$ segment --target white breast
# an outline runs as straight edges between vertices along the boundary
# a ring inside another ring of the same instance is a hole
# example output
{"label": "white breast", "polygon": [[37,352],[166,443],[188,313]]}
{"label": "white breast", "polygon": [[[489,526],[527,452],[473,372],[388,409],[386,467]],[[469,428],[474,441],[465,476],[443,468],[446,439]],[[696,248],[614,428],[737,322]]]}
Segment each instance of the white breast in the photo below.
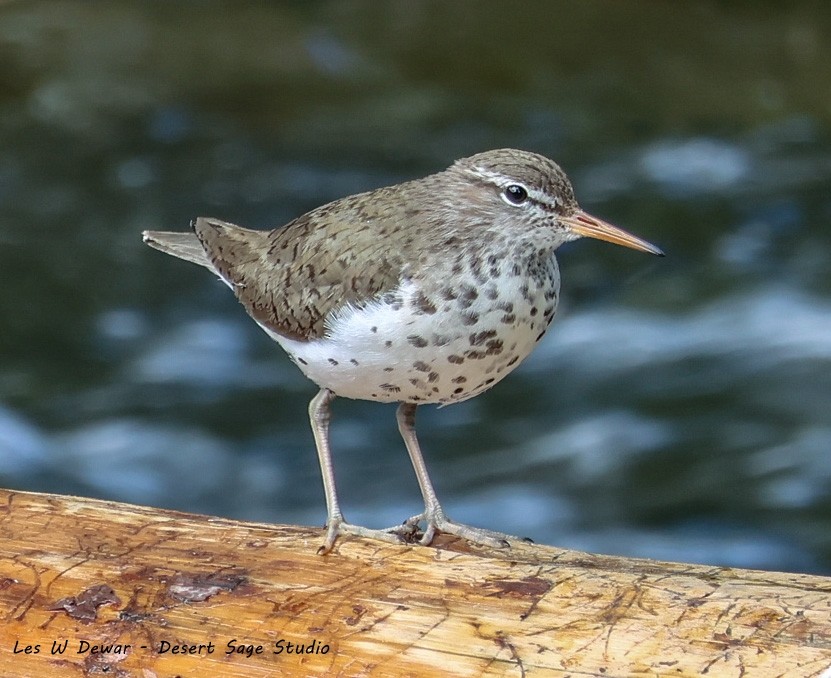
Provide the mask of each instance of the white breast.
{"label": "white breast", "polygon": [[361,308],[346,305],[327,319],[325,337],[310,341],[291,340],[263,327],[286,351],[309,379],[343,397],[390,402],[395,401],[446,403],[467,399],[489,388],[507,375],[529,354],[547,327],[556,309],[559,275],[552,257],[552,273],[547,285],[530,284],[524,276],[503,276],[486,284],[463,299],[444,299],[433,290],[426,306],[424,289],[414,281],[406,281],[392,294],[373,301]]}

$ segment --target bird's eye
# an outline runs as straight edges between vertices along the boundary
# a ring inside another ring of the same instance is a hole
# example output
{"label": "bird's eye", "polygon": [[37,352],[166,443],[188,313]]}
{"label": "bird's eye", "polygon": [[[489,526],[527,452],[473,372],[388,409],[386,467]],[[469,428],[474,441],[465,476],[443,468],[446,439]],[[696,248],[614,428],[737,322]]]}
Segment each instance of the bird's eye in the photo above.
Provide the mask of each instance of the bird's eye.
{"label": "bird's eye", "polygon": [[502,194],[503,199],[509,204],[515,206],[523,204],[528,198],[528,193],[526,188],[518,184],[509,184],[504,190]]}

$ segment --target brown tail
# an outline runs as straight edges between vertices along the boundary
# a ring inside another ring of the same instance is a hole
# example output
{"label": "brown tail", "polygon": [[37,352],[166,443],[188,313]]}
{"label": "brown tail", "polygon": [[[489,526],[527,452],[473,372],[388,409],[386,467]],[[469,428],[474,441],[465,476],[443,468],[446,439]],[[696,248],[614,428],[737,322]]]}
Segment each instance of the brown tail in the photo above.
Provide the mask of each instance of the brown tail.
{"label": "brown tail", "polygon": [[152,247],[165,253],[202,266],[211,270],[215,270],[199,240],[193,232],[178,232],[145,231],[141,234],[144,242]]}

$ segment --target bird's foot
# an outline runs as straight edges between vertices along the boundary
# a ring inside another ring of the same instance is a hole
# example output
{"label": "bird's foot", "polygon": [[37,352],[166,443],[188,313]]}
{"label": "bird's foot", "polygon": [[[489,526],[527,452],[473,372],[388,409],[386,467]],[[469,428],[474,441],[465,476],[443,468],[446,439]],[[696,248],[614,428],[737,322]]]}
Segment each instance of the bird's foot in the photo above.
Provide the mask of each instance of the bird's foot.
{"label": "bird's foot", "polygon": [[331,551],[338,536],[343,535],[352,535],[364,538],[378,540],[388,543],[399,544],[412,543],[413,538],[417,531],[417,525],[411,525],[407,522],[401,525],[385,529],[374,529],[348,523],[344,521],[342,516],[327,520],[324,543],[319,547],[317,554],[323,555]]}
{"label": "bird's foot", "polygon": [[478,528],[455,522],[447,518],[441,510],[431,514],[427,512],[411,517],[402,524],[413,532],[423,520],[426,524],[426,528],[418,541],[421,545],[430,545],[436,534],[440,532],[460,537],[475,544],[495,548],[505,548],[510,547],[510,540],[520,541],[520,538],[500,532]]}
{"label": "bird's foot", "polygon": [[[511,541],[531,541],[500,532],[478,528],[452,521],[440,511],[432,514],[424,513],[413,516],[399,525],[384,529],[374,529],[348,523],[339,517],[327,521],[324,543],[318,548],[318,554],[323,555],[331,551],[337,538],[342,535],[349,535],[401,545],[417,543],[426,546],[431,544],[437,533],[444,533],[456,536],[478,545],[494,548],[508,548]],[[423,521],[425,528],[422,533],[420,526]]]}

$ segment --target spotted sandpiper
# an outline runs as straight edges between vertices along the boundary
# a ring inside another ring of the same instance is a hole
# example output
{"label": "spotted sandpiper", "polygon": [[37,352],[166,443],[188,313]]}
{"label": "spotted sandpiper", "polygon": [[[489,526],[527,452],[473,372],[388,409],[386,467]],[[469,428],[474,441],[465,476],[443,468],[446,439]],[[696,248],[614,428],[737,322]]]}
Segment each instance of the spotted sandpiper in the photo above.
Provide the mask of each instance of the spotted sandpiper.
{"label": "spotted sandpiper", "polygon": [[[316,208],[274,231],[252,230],[211,218],[196,218],[189,233],[145,231],[142,238],[149,246],[213,270],[233,291],[247,312],[288,354],[304,374],[321,388],[308,407],[321,468],[328,514],[321,554],[330,551],[340,533],[400,543],[418,538],[420,544],[429,545],[438,531],[489,546],[505,546],[515,537],[458,523],[447,518],[436,496],[415,434],[415,416],[418,405],[456,403],[479,395],[504,378],[528,356],[550,326],[558,304],[560,277],[554,251],[563,243],[587,236],[662,256],[660,248],[584,212],[577,203],[570,180],[556,163],[536,153],[501,148],[458,160],[447,169],[423,178],[346,197]],[[424,512],[393,528],[379,530],[346,523],[339,505],[329,443],[330,404],[335,397],[399,403],[396,418],[424,499]]]}

